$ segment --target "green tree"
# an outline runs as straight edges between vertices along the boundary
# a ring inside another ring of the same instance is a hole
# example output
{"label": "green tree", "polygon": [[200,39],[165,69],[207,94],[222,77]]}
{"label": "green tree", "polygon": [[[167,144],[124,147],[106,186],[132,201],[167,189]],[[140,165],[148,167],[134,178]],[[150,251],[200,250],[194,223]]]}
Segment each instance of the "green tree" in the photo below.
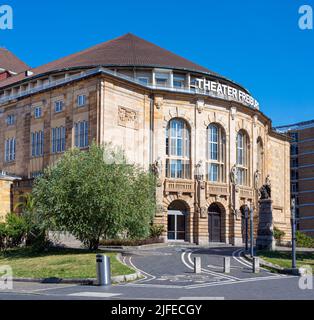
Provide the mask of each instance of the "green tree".
{"label": "green tree", "polygon": [[93,143],[87,151],[81,151],[75,148],[66,152],[55,165],[46,169],[43,176],[36,179],[32,194],[34,198],[36,208],[42,221],[46,227],[54,230],[70,232],[91,249],[98,249],[100,238],[115,238],[120,235],[126,235],[131,238],[144,237],[148,236],[151,222],[155,211],[155,191],[156,185],[155,178],[150,172],[146,172],[138,166],[129,164],[121,150],[114,148],[110,145],[99,146]]}

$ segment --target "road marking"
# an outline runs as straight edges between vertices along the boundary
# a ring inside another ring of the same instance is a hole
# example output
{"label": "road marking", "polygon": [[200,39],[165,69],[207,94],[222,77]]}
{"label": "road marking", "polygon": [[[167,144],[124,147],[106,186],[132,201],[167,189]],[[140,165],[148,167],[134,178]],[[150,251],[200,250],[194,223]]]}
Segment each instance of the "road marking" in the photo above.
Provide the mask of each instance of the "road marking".
{"label": "road marking", "polygon": [[[202,268],[202,270],[204,273],[212,275],[218,277],[222,279],[237,280],[239,280],[239,278],[233,276],[227,275],[226,275],[209,270]],[[188,255],[188,259],[192,266],[194,266],[194,264],[191,258],[192,253],[190,252]],[[193,270],[194,270],[194,268],[190,266],[189,268]]]}
{"label": "road marking", "polygon": [[282,276],[270,276],[268,277],[248,278],[242,280],[234,281],[224,281],[212,283],[195,285],[187,286],[186,289],[188,290],[193,289],[197,289],[207,287],[215,286],[219,286],[231,284],[238,284],[252,282],[264,281],[273,280],[285,279],[290,278],[294,278],[294,276],[288,276],[283,278]]}
{"label": "road marking", "polygon": [[139,272],[143,275],[144,275],[144,279],[137,280],[136,282],[145,282],[150,281],[156,279],[156,277],[138,268],[134,265],[132,261],[132,257],[129,257],[129,262],[134,269]]}
{"label": "road marking", "polygon": [[108,293],[104,292],[80,292],[76,293],[68,294],[68,296],[86,297],[104,298],[109,298],[117,296],[121,296],[121,294]]}
{"label": "road marking", "polygon": [[204,300],[225,300],[225,298],[223,297],[181,297],[177,300],[199,300],[197,301]]}

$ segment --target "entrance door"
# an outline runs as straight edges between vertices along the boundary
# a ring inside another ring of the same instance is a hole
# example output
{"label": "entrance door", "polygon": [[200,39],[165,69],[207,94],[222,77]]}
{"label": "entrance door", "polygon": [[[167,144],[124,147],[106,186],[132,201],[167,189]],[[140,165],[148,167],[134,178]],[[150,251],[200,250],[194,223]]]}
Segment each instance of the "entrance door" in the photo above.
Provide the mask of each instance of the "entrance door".
{"label": "entrance door", "polygon": [[186,216],[184,211],[173,210],[169,210],[168,213],[168,240],[179,240],[183,241],[185,240],[186,222]]}
{"label": "entrance door", "polygon": [[221,242],[221,213],[220,208],[216,205],[214,204],[209,207],[208,218],[208,225],[209,241],[212,242]]}

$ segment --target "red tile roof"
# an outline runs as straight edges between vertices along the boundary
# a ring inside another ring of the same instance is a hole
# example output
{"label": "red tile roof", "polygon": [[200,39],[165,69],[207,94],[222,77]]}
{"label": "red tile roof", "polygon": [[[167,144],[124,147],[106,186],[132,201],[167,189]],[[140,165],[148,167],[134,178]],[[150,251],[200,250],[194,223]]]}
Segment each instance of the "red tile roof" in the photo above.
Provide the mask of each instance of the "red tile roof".
{"label": "red tile roof", "polygon": [[[82,51],[49,63],[31,70],[36,75],[42,74],[47,72],[65,69],[77,67],[115,66],[150,67],[158,67],[180,69],[205,73],[217,74],[205,68],[175,54],[132,34],[129,33],[125,35],[110,41],[105,42]],[[25,75],[21,74],[10,78],[1,82],[0,87],[3,87],[25,79]]]}
{"label": "red tile roof", "polygon": [[8,50],[4,48],[0,48],[0,68],[9,71],[16,73],[20,73],[30,68],[28,66],[22,61],[16,57],[13,53]]}

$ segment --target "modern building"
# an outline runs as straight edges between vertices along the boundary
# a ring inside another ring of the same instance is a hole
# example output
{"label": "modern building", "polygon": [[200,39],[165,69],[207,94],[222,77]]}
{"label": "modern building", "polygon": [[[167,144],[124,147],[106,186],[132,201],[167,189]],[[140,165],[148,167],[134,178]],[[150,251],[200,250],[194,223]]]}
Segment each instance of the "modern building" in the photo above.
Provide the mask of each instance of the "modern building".
{"label": "modern building", "polygon": [[41,173],[45,167],[52,164],[69,148],[76,146],[85,151],[93,139],[99,143],[110,142],[123,147],[129,160],[137,163],[148,169],[153,166],[158,177],[158,187],[156,192],[157,210],[154,223],[165,225],[166,231],[163,238],[174,241],[186,241],[203,244],[213,241],[242,244],[244,233],[244,208],[254,205],[256,227],[258,220],[258,190],[269,175],[272,185],[272,193],[274,225],[286,232],[286,240],[290,240],[290,145],[287,137],[273,130],[271,120],[259,110],[258,103],[245,88],[233,81],[131,34],[123,36],[36,68],[9,77],[0,81],[0,169],[8,175],[21,177],[11,188],[12,202],[31,187],[32,179]]}
{"label": "modern building", "polygon": [[279,132],[284,133],[289,135],[291,139],[291,196],[296,199],[296,213],[298,220],[297,229],[310,236],[314,236],[314,120],[278,127],[275,129]]}

